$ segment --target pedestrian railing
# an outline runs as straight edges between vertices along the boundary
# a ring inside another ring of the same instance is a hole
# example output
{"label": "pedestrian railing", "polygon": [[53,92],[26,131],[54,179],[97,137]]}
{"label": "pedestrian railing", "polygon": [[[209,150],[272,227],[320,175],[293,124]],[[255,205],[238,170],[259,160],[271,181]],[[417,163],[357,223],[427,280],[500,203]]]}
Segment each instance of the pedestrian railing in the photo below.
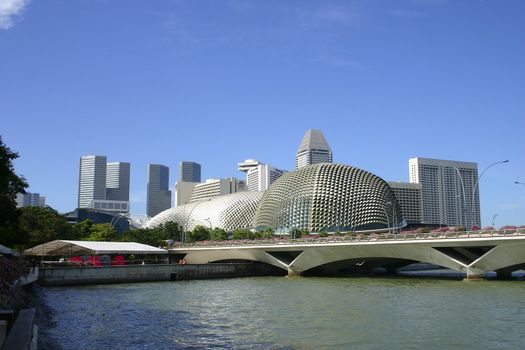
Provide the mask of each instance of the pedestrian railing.
{"label": "pedestrian railing", "polygon": [[388,233],[370,233],[364,234],[356,233],[340,235],[331,235],[327,237],[314,237],[310,236],[293,239],[282,237],[278,237],[270,239],[238,240],[216,241],[206,241],[178,244],[171,248],[204,248],[242,246],[269,245],[289,245],[312,244],[346,243],[369,242],[402,241],[450,239],[489,238],[496,238],[520,236],[525,236],[525,227],[520,229],[504,230],[484,230],[470,231],[450,232],[452,231],[421,233],[412,232]]}

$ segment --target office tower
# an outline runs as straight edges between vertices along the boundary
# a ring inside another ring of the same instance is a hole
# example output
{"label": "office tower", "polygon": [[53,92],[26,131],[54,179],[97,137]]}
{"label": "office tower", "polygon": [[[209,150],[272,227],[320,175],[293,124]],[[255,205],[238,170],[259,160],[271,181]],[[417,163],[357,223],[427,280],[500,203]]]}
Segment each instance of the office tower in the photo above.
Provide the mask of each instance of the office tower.
{"label": "office tower", "polygon": [[178,181],[191,182],[201,182],[201,166],[199,163],[187,161],[183,161],[179,163],[179,177]]}
{"label": "office tower", "polygon": [[246,186],[248,191],[264,191],[279,177],[287,171],[281,170],[253,159],[249,159],[242,162],[238,164],[238,170],[246,173]]}
{"label": "office tower", "polygon": [[24,194],[22,193],[18,193],[16,199],[17,206],[18,208],[30,206],[35,206],[44,207],[45,205],[45,197],[40,195],[39,193],[32,193],[28,192]]}
{"label": "office tower", "polygon": [[332,152],[324,136],[320,130],[311,129],[307,130],[302,140],[296,155],[296,168],[298,169],[310,165],[320,163],[332,163]]}
{"label": "office tower", "polygon": [[129,193],[130,163],[120,162],[107,163],[107,158],[104,156],[93,156],[89,155],[80,157],[79,183],[78,194],[78,208],[90,208],[105,211],[109,211],[123,213],[129,212]]}
{"label": "office tower", "polygon": [[107,158],[103,156],[88,155],[80,157],[78,194],[78,208],[90,208],[93,200],[106,200],[106,180]]}
{"label": "office tower", "polygon": [[174,208],[185,204],[189,202],[190,200],[196,185],[200,184],[200,182],[190,182],[180,181],[175,184],[174,193]]}
{"label": "office tower", "polygon": [[419,224],[423,222],[422,185],[417,183],[397,182],[388,182],[389,185],[393,190],[401,209],[403,217],[408,224]]}
{"label": "office tower", "polygon": [[147,205],[147,215],[152,217],[165,210],[170,208],[171,202],[171,192],[169,189],[169,168],[166,166],[158,164],[148,164]]}
{"label": "office tower", "polygon": [[423,222],[429,224],[435,224],[453,226],[464,226],[468,228],[475,226],[481,226],[480,215],[479,188],[477,188],[478,172],[477,163],[423,158],[416,157],[409,160],[410,183],[420,183],[422,187],[423,211]]}
{"label": "office tower", "polygon": [[209,179],[202,183],[196,184],[194,188],[189,202],[192,202],[204,199],[208,199],[214,197],[222,195],[230,194],[243,191],[246,191],[246,186],[245,182],[232,177],[233,178],[219,179]]}
{"label": "office tower", "polygon": [[129,201],[130,183],[130,162],[111,162],[107,164],[106,189],[106,200],[123,201]]}

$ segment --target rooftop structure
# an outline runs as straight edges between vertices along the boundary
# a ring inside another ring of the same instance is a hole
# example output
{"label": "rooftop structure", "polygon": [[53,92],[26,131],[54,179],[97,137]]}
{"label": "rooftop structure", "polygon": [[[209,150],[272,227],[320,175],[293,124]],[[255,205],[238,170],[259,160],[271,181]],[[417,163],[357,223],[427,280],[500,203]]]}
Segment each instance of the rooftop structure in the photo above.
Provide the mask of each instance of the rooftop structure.
{"label": "rooftop structure", "polygon": [[321,163],[332,163],[332,152],[321,130],[311,129],[306,131],[296,154],[296,168],[298,169],[310,165]]}

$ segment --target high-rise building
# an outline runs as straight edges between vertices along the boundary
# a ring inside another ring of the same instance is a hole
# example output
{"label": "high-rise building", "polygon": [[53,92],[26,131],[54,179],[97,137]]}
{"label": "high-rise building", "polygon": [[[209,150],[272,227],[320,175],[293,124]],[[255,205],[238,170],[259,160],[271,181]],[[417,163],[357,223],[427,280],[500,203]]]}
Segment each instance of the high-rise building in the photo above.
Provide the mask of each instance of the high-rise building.
{"label": "high-rise building", "polygon": [[30,206],[35,206],[44,207],[45,205],[45,197],[40,195],[39,193],[32,193],[28,192],[24,194],[18,192],[16,199],[17,206],[18,208]]}
{"label": "high-rise building", "polygon": [[92,208],[100,210],[124,213],[129,212],[129,190],[130,164],[122,162],[107,163],[107,158],[104,156],[96,156],[89,155],[80,157],[78,198],[78,208]]}
{"label": "high-rise building", "polygon": [[191,182],[201,182],[201,166],[199,163],[187,161],[183,161],[179,163],[179,177],[178,181]]}
{"label": "high-rise building", "polygon": [[423,222],[422,185],[417,183],[397,182],[388,182],[389,186],[392,188],[400,206],[404,218],[408,224],[419,224]]}
{"label": "high-rise building", "polygon": [[87,155],[80,158],[79,176],[78,195],[78,208],[90,208],[93,200],[106,200],[106,180],[107,160],[106,156],[101,156]]}
{"label": "high-rise building", "polygon": [[276,168],[253,159],[249,159],[242,162],[238,164],[238,170],[246,173],[246,186],[249,191],[264,191],[279,177],[287,171]]}
{"label": "high-rise building", "polygon": [[192,195],[196,185],[200,184],[200,182],[192,182],[180,181],[175,184],[174,193],[174,207],[178,207],[187,203],[191,200]]}
{"label": "high-rise building", "polygon": [[409,165],[410,183],[421,183],[423,204],[423,222],[427,224],[435,224],[453,226],[464,226],[469,228],[473,226],[481,226],[480,215],[479,189],[477,189],[478,171],[477,163],[471,162],[431,159],[418,157],[409,159]]}
{"label": "high-rise building", "polygon": [[311,129],[307,130],[302,140],[296,155],[296,168],[298,169],[310,165],[320,163],[332,163],[332,152],[321,130]]}
{"label": "high-rise building", "polygon": [[233,178],[219,179],[209,179],[202,183],[195,185],[191,198],[189,202],[193,202],[199,200],[206,199],[222,195],[230,194],[243,191],[246,191],[246,186],[245,182],[232,177]]}
{"label": "high-rise building", "polygon": [[129,201],[130,183],[130,162],[111,162],[107,164],[106,189],[106,200],[125,201]]}
{"label": "high-rise building", "polygon": [[158,164],[148,164],[147,205],[147,215],[152,217],[165,210],[171,208],[171,192],[169,189],[169,168],[166,166]]}

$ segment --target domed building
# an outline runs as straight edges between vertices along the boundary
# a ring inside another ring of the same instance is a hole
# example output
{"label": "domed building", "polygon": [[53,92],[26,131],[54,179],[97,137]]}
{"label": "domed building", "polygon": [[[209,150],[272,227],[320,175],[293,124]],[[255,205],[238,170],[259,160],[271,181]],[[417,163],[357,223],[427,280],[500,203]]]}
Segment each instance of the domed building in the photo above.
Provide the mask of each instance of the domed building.
{"label": "domed building", "polygon": [[351,166],[328,163],[320,163],[301,168],[292,172],[286,173],[276,180],[264,194],[255,215],[255,228],[259,230],[271,228],[278,232],[286,233],[295,228],[302,229],[307,229],[311,232],[358,231],[385,229],[404,225],[401,210],[393,191],[383,179],[369,172]]}
{"label": "domed building", "polygon": [[179,223],[185,231],[191,231],[198,225],[215,228],[221,228],[227,231],[233,230],[237,228],[249,228],[253,227],[255,213],[263,193],[254,191],[244,191],[226,195],[219,196],[193,202],[165,210],[154,217],[147,223],[146,228],[152,228],[158,226],[167,222],[172,221]]}

